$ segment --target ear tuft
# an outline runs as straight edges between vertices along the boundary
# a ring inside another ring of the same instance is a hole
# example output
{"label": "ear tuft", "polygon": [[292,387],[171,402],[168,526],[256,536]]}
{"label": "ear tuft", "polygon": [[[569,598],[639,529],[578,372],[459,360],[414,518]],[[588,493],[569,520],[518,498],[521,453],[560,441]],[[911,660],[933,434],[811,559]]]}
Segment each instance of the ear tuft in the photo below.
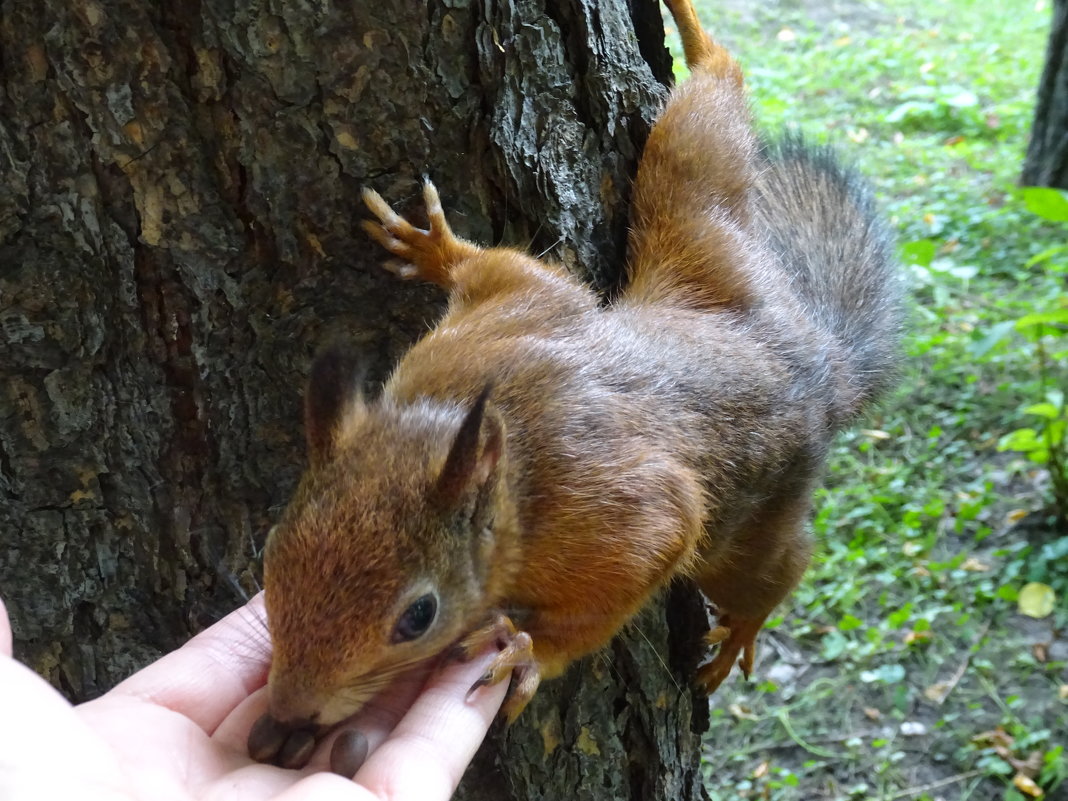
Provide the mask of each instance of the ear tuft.
{"label": "ear tuft", "polygon": [[[492,387],[488,383],[474,402],[460,426],[435,485],[436,501],[445,508],[456,506],[469,488],[484,484],[491,476],[503,452],[504,439],[502,421],[492,409],[487,409],[487,403]],[[480,443],[483,426],[487,428],[484,442]]]}
{"label": "ear tuft", "polygon": [[304,418],[309,460],[313,466],[322,464],[331,458],[347,411],[364,404],[360,388],[365,369],[361,360],[357,358],[350,344],[339,342],[328,345],[316,356],[310,371],[305,397]]}

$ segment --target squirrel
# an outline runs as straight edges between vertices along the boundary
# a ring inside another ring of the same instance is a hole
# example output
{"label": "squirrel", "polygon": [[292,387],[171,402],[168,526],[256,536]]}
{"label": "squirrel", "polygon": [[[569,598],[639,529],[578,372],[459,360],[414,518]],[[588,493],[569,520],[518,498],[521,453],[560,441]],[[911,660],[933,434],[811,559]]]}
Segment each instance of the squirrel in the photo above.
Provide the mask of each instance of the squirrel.
{"label": "squirrel", "polygon": [[752,671],[756,635],[773,609],[796,586],[811,557],[805,523],[831,438],[883,391],[892,378],[898,326],[897,281],[888,238],[865,187],[826,150],[789,135],[777,144],[762,143],[753,130],[741,68],[730,54],[705,33],[689,0],[666,0],[678,26],[691,76],[674,88],[648,138],[633,187],[625,288],[608,304],[564,268],[508,247],[482,247],[453,235],[433,183],[423,185],[429,230],[417,229],[370,189],[363,196],[376,221],[364,221],[365,231],[394,257],[398,275],[432,282],[448,292],[448,309],[438,324],[402,358],[374,402],[356,390],[361,366],[345,346],[328,347],[312,365],[304,404],[309,467],[264,549],[265,600],[273,648],[268,711],[249,736],[252,755],[291,768],[306,762],[319,734],[355,712],[400,672],[457,649],[470,656],[495,641],[501,649],[480,684],[512,678],[503,714],[512,722],[542,681],[560,675],[571,662],[604,646],[654,594],[677,576],[692,579],[717,610],[713,659],[696,670],[696,684],[711,694],[739,661],[746,676]]}

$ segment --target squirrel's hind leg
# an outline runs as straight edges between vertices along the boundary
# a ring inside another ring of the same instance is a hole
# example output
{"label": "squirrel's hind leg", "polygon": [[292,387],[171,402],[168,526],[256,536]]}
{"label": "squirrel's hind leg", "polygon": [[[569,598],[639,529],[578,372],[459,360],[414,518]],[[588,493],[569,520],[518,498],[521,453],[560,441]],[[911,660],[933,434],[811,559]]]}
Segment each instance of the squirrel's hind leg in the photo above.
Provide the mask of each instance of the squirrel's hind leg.
{"label": "squirrel's hind leg", "polygon": [[696,571],[695,582],[717,608],[717,626],[706,636],[706,643],[717,648],[712,661],[698,669],[696,680],[708,693],[714,692],[741,658],[741,667],[747,678],[752,671],[756,637],[770,613],[797,585],[809,561],[811,545],[803,526],[810,505],[807,492],[776,499],[754,515],[726,546],[709,554]]}

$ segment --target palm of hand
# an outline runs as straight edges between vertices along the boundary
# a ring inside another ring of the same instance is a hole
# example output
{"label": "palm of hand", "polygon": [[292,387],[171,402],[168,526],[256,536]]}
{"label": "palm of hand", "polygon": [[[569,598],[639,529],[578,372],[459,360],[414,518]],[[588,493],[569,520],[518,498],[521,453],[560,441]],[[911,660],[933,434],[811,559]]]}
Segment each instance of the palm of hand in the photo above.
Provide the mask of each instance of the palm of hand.
{"label": "palm of hand", "polygon": [[246,742],[251,724],[266,710],[265,682],[270,653],[263,634],[262,606],[256,600],[94,701],[73,708],[37,675],[11,659],[6,615],[0,605],[0,782],[0,797],[77,797],[81,799],[225,799],[237,801],[260,799],[448,799],[499,707],[508,683],[482,688],[468,701],[466,692],[486,668],[488,657],[447,666],[424,687],[425,671],[392,689],[388,700],[362,716],[356,725],[367,737],[373,752],[353,781],[325,772],[329,741],[318,750],[310,765],[299,772],[253,762],[247,755]]}

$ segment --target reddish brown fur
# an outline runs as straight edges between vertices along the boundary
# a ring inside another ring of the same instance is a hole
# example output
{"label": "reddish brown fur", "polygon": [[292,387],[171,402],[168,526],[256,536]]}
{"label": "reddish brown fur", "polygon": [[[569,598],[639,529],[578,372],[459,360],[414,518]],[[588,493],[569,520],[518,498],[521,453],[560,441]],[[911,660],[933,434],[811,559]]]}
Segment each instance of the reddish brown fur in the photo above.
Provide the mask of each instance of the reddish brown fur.
{"label": "reddish brown fur", "polygon": [[[856,409],[867,377],[850,368],[853,349],[844,332],[828,329],[810,307],[849,302],[805,295],[811,269],[852,269],[852,265],[792,265],[765,243],[805,223],[806,208],[760,200],[767,170],[751,128],[739,67],[701,30],[689,0],[672,0],[693,76],[674,91],[649,139],[635,185],[628,287],[618,302],[605,309],[591,290],[561,269],[508,248],[484,249],[452,236],[431,185],[425,190],[431,230],[416,230],[372,192],[365,199],[382,224],[366,223],[370,235],[409,264],[398,272],[436,282],[449,291],[449,310],[437,326],[402,359],[376,403],[335,403],[337,385],[311,389],[322,418],[312,422],[313,462],[265,554],[267,603],[275,649],[270,710],[280,720],[316,719],[327,723],[352,710],[398,669],[463,640],[469,645],[499,636],[501,611],[533,639],[533,665],[526,640],[494,667],[494,678],[513,663],[525,671],[508,712],[518,713],[541,677],[556,676],[572,661],[604,645],[659,588],[676,575],[691,575],[720,610],[719,651],[697,678],[711,692],[741,656],[748,671],[756,632],[776,604],[797,584],[810,556],[803,525],[830,436]],[[459,464],[470,465],[449,509],[436,507],[433,489],[472,400],[492,386],[482,438]],[[422,638],[399,644],[389,640],[399,615],[428,586],[441,597],[440,617]],[[856,243],[870,267],[856,291],[874,306],[889,297],[886,261],[874,239]],[[852,202],[851,188],[834,174],[823,192],[827,206]],[[819,187],[817,168],[799,160],[791,174],[804,186]],[[334,361],[316,374],[333,375]]]}

